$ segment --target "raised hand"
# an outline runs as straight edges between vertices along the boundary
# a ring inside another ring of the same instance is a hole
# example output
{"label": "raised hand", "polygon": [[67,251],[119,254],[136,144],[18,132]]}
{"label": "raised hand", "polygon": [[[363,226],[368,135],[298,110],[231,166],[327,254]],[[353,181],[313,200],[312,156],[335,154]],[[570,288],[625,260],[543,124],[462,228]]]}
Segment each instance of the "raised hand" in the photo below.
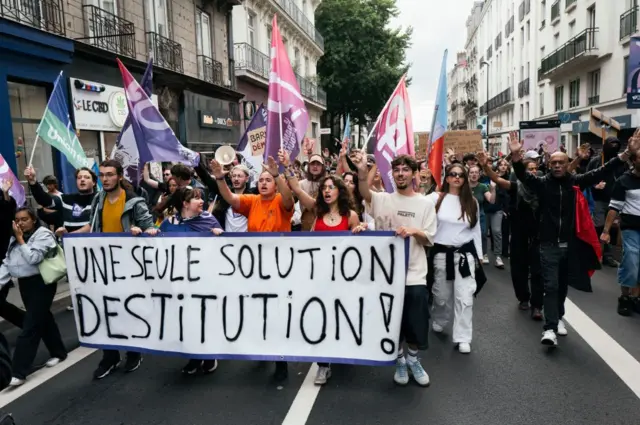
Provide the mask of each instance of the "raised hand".
{"label": "raised hand", "polygon": [[34,184],[36,181],[36,172],[33,166],[27,166],[24,171],[24,175],[27,180],[30,184]]}
{"label": "raised hand", "polygon": [[2,183],[2,190],[4,193],[8,193],[11,188],[12,188],[14,183],[13,180],[14,179],[5,179]]}
{"label": "raised hand", "polygon": [[290,160],[289,153],[284,150],[285,149],[280,149],[278,152],[278,159],[279,163],[283,165],[287,169],[290,165]]}
{"label": "raised hand", "polygon": [[367,170],[367,165],[366,154],[361,151],[356,151],[354,156],[352,159],[352,161],[356,166],[359,171],[363,171],[366,172]]}
{"label": "raised hand", "polygon": [[509,147],[512,154],[517,154],[521,150],[523,146],[523,142],[519,139],[519,132],[517,131],[511,131],[509,134]]}
{"label": "raised hand", "polygon": [[476,157],[480,166],[483,167],[487,165],[489,160],[489,156],[488,156],[487,152],[483,151],[476,153]]}
{"label": "raised hand", "polygon": [[278,176],[279,175],[278,164],[273,157],[274,156],[269,156],[267,160],[267,164],[263,163],[263,166],[264,170],[268,171],[274,178]]}
{"label": "raised hand", "polygon": [[213,158],[210,162],[210,167],[212,171],[213,176],[217,179],[221,179],[224,178],[225,174],[226,174],[223,167],[219,162],[214,159]]}

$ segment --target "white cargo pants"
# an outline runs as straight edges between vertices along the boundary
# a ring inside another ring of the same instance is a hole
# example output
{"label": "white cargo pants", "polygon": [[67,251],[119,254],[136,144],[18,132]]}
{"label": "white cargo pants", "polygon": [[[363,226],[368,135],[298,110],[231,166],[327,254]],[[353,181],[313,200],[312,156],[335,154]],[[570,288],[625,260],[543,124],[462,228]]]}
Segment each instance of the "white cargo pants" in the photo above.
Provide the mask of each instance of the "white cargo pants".
{"label": "white cargo pants", "polygon": [[476,290],[475,271],[476,263],[472,254],[466,254],[471,274],[466,278],[461,276],[458,265],[462,254],[454,252],[454,262],[455,280],[451,281],[446,281],[446,253],[439,253],[434,256],[434,276],[432,318],[432,322],[443,327],[447,326],[453,314],[453,332],[452,339],[454,343],[472,343],[472,322],[474,294]]}

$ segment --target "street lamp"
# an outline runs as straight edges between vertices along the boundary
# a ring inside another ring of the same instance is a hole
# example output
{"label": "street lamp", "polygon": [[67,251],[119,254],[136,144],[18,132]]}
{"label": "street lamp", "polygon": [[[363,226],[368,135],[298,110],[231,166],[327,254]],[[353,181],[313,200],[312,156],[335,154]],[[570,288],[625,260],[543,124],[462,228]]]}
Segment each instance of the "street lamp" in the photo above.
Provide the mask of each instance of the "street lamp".
{"label": "street lamp", "polygon": [[481,67],[485,65],[487,69],[486,72],[486,103],[487,107],[486,116],[487,116],[486,121],[486,151],[489,152],[489,133],[490,129],[489,110],[489,68],[490,64],[486,61],[482,61],[480,64]]}

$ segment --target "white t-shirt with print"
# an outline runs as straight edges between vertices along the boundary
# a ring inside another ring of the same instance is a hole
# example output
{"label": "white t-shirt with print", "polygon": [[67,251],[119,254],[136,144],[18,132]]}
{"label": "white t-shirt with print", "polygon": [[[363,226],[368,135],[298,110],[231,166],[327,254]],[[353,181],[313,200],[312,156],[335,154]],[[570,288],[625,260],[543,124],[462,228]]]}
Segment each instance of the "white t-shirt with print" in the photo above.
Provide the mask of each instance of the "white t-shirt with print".
{"label": "white t-shirt with print", "polygon": [[[372,199],[368,209],[369,214],[374,218],[376,230],[383,231],[394,231],[402,226],[421,229],[425,234],[429,242],[429,246],[432,245],[437,228],[437,219],[434,202],[430,198],[417,194],[413,196],[405,196],[396,192],[392,193],[382,192],[378,193],[372,192]],[[421,285],[426,285],[428,265],[424,246],[419,245],[415,238],[411,237],[406,286]]]}
{"label": "white t-shirt with print", "polygon": [[225,223],[225,232],[247,232],[247,225],[248,221],[246,216],[235,212],[232,207],[229,207],[226,212]]}

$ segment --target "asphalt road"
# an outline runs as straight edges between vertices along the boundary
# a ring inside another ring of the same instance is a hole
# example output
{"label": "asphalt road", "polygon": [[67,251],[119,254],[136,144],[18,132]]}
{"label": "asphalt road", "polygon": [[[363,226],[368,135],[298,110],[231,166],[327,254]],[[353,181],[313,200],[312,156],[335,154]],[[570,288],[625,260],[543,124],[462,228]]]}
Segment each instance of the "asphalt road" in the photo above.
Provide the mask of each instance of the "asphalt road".
{"label": "asphalt road", "polygon": [[[613,268],[600,271],[593,277],[594,293],[588,294],[570,290],[571,307],[567,311],[569,335],[561,339],[558,349],[550,351],[540,344],[541,324],[530,320],[528,314],[517,309],[508,270],[501,271],[489,266],[489,280],[474,306],[474,338],[471,355],[458,354],[447,337],[431,336],[431,349],[420,356],[432,380],[430,388],[421,388],[414,384],[401,388],[393,384],[393,368],[334,366],[332,380],[317,393],[311,385],[303,384],[310,364],[290,364],[288,381],[280,386],[271,380],[273,363],[223,361],[214,375],[185,377],[180,374],[184,359],[145,355],[143,366],[132,374],[117,373],[97,383],[90,378],[101,356],[96,352],[62,370],[64,363],[55,368],[36,372],[30,379],[31,390],[25,387],[0,393],[1,410],[13,413],[18,424],[43,425],[198,425],[202,424],[231,425],[301,424],[314,425],[423,425],[529,425],[548,424],[571,425],[637,425],[640,421],[639,379],[640,367],[640,315],[624,318],[615,312],[618,289]],[[67,347],[74,350],[78,345],[72,313],[61,312],[57,316]],[[41,348],[37,363],[46,361],[46,352]],[[6,335],[12,343],[17,333],[12,329]],[[42,372],[55,376],[42,383]],[[75,353],[87,352],[83,347]]]}

